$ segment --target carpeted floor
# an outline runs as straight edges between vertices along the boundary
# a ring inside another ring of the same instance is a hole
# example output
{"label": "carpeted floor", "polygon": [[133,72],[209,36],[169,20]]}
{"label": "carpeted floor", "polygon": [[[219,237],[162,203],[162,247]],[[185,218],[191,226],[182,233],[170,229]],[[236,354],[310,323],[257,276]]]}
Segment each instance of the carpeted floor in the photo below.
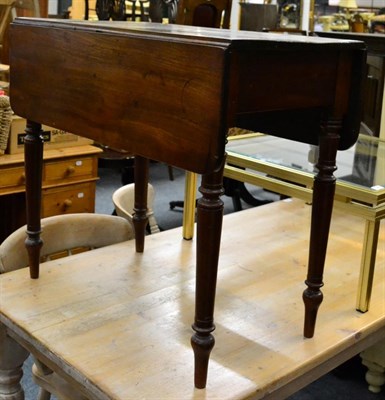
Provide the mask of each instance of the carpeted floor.
{"label": "carpeted floor", "polygon": [[[365,368],[361,364],[359,355],[348,362],[314,382],[287,399],[292,400],[385,400],[385,388],[380,394],[374,394],[368,391],[365,379]],[[182,225],[182,209],[170,210],[169,202],[173,200],[182,200],[184,193],[184,172],[177,169],[173,169],[175,180],[170,182],[166,165],[151,162],[150,169],[150,180],[155,189],[154,212],[158,223],[162,230],[170,229]],[[121,186],[120,177],[120,172],[108,169],[99,169],[100,179],[97,184],[96,205],[96,213],[111,214],[113,210],[113,206],[111,198],[113,191]],[[22,382],[26,392],[25,400],[35,400],[37,396],[37,389],[30,377],[31,360],[29,359],[24,368],[25,373]],[[278,196],[253,187],[248,186],[251,193],[262,200],[277,200]],[[230,213],[234,211],[231,198],[224,196],[225,214]],[[160,397],[155,400],[167,400]],[[250,207],[244,203],[244,208]]]}

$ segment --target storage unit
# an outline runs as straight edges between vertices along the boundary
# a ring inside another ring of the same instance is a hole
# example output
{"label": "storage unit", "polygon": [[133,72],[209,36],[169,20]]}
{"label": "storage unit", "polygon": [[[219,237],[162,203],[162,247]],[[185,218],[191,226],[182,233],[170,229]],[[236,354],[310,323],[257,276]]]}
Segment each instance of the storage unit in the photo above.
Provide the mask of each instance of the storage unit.
{"label": "storage unit", "polygon": [[[92,140],[74,134],[60,129],[43,125],[42,127],[45,149],[54,149],[66,147],[73,147],[93,144]],[[26,119],[20,117],[15,114],[12,118],[8,147],[6,153],[13,154],[24,153],[24,141],[26,125]]]}
{"label": "storage unit", "polygon": [[385,44],[384,35],[378,34],[355,33],[349,32],[339,33],[341,32],[316,32],[318,36],[338,39],[355,40],[366,42],[367,50],[367,77],[365,81],[363,96],[362,125],[363,131],[370,135],[383,138],[385,137],[385,119],[384,115],[385,109],[384,84],[385,76]]}
{"label": "storage unit", "polygon": [[[42,217],[46,217],[59,214],[85,212],[94,212],[95,204],[95,192],[97,176],[97,156],[102,150],[94,146],[86,145],[85,146],[71,147],[44,151],[43,178]],[[13,231],[26,223],[25,206],[25,188],[24,155],[19,153],[12,155],[5,155],[0,157],[0,243]]]}

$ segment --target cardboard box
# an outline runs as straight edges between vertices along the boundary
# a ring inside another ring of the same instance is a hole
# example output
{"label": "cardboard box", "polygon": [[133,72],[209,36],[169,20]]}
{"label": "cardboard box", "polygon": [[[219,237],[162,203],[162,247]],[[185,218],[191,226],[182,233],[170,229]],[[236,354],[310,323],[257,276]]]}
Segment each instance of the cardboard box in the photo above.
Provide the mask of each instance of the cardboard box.
{"label": "cardboard box", "polygon": [[[44,125],[42,126],[44,141],[44,148],[49,149],[53,149],[67,147],[71,147],[92,144],[92,140],[80,136],[55,128]],[[26,124],[26,120],[18,116],[13,116],[11,126],[7,150],[6,153],[11,154],[16,154],[24,152],[24,141]]]}

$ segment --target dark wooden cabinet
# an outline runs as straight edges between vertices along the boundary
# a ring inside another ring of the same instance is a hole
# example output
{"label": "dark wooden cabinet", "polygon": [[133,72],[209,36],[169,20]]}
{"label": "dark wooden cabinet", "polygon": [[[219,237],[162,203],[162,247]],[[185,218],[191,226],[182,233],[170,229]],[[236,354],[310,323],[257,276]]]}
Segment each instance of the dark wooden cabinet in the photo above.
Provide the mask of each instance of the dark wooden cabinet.
{"label": "dark wooden cabinet", "polygon": [[369,55],[367,58],[367,76],[364,93],[364,98],[362,116],[363,129],[368,133],[375,136],[379,136],[380,129],[381,125],[382,107],[384,88],[385,64],[385,57],[373,55]]}
{"label": "dark wooden cabinet", "polygon": [[382,113],[384,90],[385,68],[385,35],[379,34],[366,34],[348,33],[326,32],[317,32],[318,36],[352,40],[359,40],[365,42],[367,49],[367,75],[363,94],[362,111],[362,131],[370,135],[380,137],[381,121],[385,120],[385,114],[383,117]]}

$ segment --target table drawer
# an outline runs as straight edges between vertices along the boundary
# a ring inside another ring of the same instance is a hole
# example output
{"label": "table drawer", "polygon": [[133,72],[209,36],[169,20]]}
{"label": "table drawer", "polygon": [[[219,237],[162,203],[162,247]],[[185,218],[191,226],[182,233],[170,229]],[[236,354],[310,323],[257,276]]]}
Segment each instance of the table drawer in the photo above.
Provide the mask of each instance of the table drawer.
{"label": "table drawer", "polygon": [[89,182],[87,183],[77,184],[53,188],[45,189],[43,190],[42,209],[42,216],[45,217],[61,214],[88,212],[94,212],[95,204],[95,190],[96,186],[95,182]]}
{"label": "table drawer", "polygon": [[0,169],[0,188],[2,189],[11,188],[15,188],[20,187],[20,190],[24,188],[25,181],[25,177],[24,166],[20,166],[20,167],[9,168],[5,169]]}
{"label": "table drawer", "polygon": [[89,177],[96,176],[96,161],[95,157],[77,157],[64,160],[46,162],[44,166],[44,174],[43,176],[44,184],[48,184],[53,183],[59,181],[68,180],[70,181],[74,179],[85,178]]}

